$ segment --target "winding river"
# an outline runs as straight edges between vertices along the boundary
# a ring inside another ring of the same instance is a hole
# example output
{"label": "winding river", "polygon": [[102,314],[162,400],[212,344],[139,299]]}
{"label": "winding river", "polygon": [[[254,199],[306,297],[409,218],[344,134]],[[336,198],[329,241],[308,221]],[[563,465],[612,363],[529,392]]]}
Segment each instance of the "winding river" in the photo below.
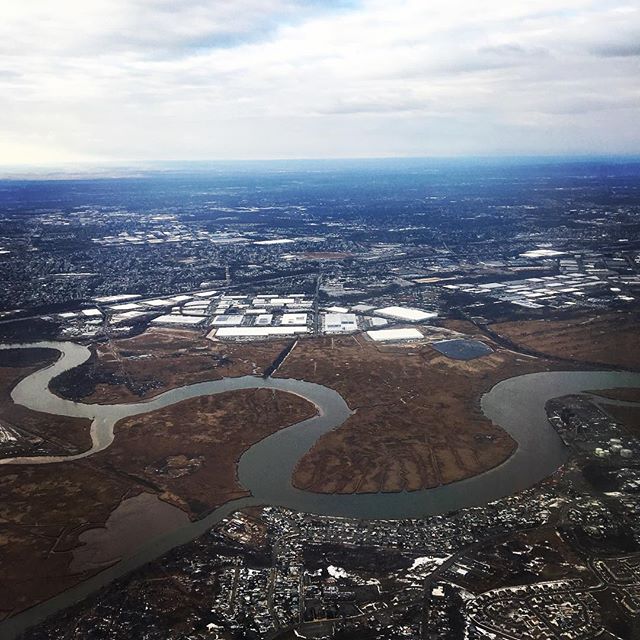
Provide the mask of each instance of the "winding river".
{"label": "winding river", "polygon": [[550,399],[595,389],[640,387],[640,374],[612,371],[568,372],[545,372],[520,376],[500,382],[481,398],[481,407],[485,416],[509,433],[518,444],[515,453],[499,466],[475,477],[423,491],[350,495],[324,495],[298,490],[291,485],[291,477],[296,463],[321,435],[341,425],[352,413],[345,401],[336,391],[321,385],[300,380],[246,376],[199,383],[173,389],[144,402],[106,405],[78,403],[58,397],[49,390],[49,383],[53,378],[85,362],[92,355],[88,348],[71,342],[41,342],[26,344],[0,345],[0,349],[44,348],[58,351],[61,355],[56,362],[29,375],[16,385],[11,395],[15,403],[36,411],[91,420],[91,448],[78,454],[66,456],[15,457],[0,460],[4,465],[59,464],[91,456],[107,448],[113,442],[115,424],[121,419],[166,407],[190,398],[245,389],[267,388],[295,394],[317,406],[317,415],[281,430],[253,445],[240,458],[238,472],[240,481],[253,496],[227,503],[202,519],[151,540],[116,564],[77,586],[0,624],[0,636],[10,639],[25,629],[172,549],[197,537],[235,510],[249,505],[270,504],[310,513],[359,518],[392,519],[420,517],[483,504],[529,487],[552,473],[566,461],[569,452],[547,420],[545,405]]}

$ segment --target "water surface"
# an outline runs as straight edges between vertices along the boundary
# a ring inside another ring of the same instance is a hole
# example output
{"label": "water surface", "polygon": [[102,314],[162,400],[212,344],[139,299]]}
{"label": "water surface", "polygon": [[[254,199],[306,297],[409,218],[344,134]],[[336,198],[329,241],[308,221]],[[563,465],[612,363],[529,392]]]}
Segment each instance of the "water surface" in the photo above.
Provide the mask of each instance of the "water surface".
{"label": "water surface", "polygon": [[248,506],[263,504],[277,505],[304,512],[359,518],[386,519],[415,518],[483,504],[529,487],[556,471],[567,459],[568,451],[548,421],[545,410],[546,403],[553,398],[604,388],[634,388],[640,386],[640,374],[608,371],[576,372],[547,372],[523,375],[500,382],[482,397],[481,405],[484,415],[509,433],[518,445],[514,454],[498,467],[477,476],[424,491],[351,495],[322,495],[296,489],[291,484],[291,475],[296,464],[321,435],[343,423],[352,414],[346,402],[336,391],[324,386],[299,380],[246,376],[188,385],[171,390],[141,403],[104,405],[77,403],[55,396],[48,387],[52,378],[86,361],[91,354],[86,347],[68,342],[39,342],[26,345],[5,345],[0,348],[49,348],[59,351],[61,356],[55,363],[32,374],[18,383],[11,394],[14,402],[37,411],[91,419],[92,448],[75,455],[11,458],[0,460],[0,464],[62,464],[92,455],[107,448],[114,439],[114,426],[118,420],[165,407],[190,398],[242,389],[269,388],[296,394],[313,403],[318,409],[318,415],[281,430],[250,447],[240,458],[238,472],[241,482],[253,496],[229,502],[202,519],[158,536],[152,536],[120,561],[75,587],[0,624],[0,636],[11,638],[50,615],[71,605],[120,577],[175,548],[196,538],[235,510]]}

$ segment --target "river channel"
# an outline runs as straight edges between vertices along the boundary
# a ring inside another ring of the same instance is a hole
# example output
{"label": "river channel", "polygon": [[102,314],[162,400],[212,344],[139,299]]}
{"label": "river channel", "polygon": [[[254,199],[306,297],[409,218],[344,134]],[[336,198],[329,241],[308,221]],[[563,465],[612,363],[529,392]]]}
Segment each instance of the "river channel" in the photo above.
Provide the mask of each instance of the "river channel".
{"label": "river channel", "polygon": [[49,390],[49,383],[54,377],[85,362],[92,355],[88,348],[71,342],[43,342],[0,346],[0,349],[44,348],[58,351],[61,355],[56,362],[29,375],[16,385],[11,395],[15,403],[36,411],[91,420],[92,448],[75,455],[24,457],[1,459],[0,464],[61,464],[93,455],[107,448],[113,441],[115,424],[121,419],[166,407],[190,398],[237,390],[263,388],[293,393],[313,403],[317,409],[317,415],[276,432],[249,448],[240,458],[238,472],[240,483],[252,493],[251,497],[229,502],[202,519],[150,540],[116,564],[77,586],[0,624],[0,637],[11,638],[30,626],[82,599],[107,584],[178,546],[193,540],[236,509],[251,505],[266,504],[319,514],[359,518],[382,519],[416,518],[484,504],[529,487],[551,474],[567,460],[568,451],[548,421],[545,410],[546,403],[553,398],[598,389],[640,387],[640,374],[614,371],[564,372],[545,372],[520,376],[500,382],[481,398],[481,407],[485,416],[510,434],[518,446],[513,455],[500,465],[475,477],[423,491],[350,495],[325,495],[298,490],[291,485],[291,477],[296,463],[324,433],[341,425],[352,413],[345,401],[336,391],[321,385],[300,380],[246,376],[199,383],[173,389],[144,402],[107,405],[78,403],[58,397]]}

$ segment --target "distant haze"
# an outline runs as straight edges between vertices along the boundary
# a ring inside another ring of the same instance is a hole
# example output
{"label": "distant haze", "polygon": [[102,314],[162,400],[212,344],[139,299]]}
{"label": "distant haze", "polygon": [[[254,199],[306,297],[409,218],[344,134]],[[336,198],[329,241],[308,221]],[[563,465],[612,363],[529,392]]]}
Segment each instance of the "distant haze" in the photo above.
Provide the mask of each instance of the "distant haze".
{"label": "distant haze", "polygon": [[4,3],[0,21],[0,165],[137,160],[215,160],[264,158],[558,154],[637,154],[640,150],[640,7],[637,1],[585,0],[341,0],[26,0]]}

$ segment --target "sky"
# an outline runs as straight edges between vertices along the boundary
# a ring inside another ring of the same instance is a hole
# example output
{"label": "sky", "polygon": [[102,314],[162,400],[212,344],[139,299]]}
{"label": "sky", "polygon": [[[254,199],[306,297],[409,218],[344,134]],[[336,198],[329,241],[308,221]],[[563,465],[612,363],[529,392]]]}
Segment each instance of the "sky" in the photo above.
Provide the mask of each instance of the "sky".
{"label": "sky", "polygon": [[0,165],[120,161],[496,155],[640,154],[640,2],[634,0],[217,0],[22,0],[3,2],[0,11]]}

